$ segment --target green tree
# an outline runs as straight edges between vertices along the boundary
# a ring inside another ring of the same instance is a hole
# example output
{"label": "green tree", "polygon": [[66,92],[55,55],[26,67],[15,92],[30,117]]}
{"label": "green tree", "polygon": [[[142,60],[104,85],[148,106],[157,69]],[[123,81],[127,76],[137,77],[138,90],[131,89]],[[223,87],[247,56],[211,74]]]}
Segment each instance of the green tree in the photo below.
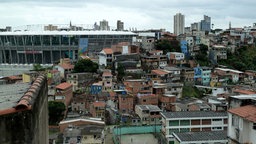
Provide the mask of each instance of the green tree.
{"label": "green tree", "polygon": [[208,46],[203,44],[201,44],[199,45],[200,51],[200,53],[205,54],[207,54],[208,48]]}
{"label": "green tree", "polygon": [[48,104],[49,119],[49,123],[54,125],[59,123],[64,117],[64,112],[66,109],[65,104],[61,102],[51,101],[49,101]]}
{"label": "green tree", "polygon": [[200,44],[199,46],[200,50],[195,56],[196,61],[201,65],[199,66],[208,66],[209,64],[209,60],[207,52],[208,50],[208,46],[203,44]]}
{"label": "green tree", "polygon": [[74,71],[72,71],[76,73],[83,72],[97,72],[98,67],[99,67],[97,63],[95,63],[88,59],[80,59],[82,60],[78,60],[74,67]]}
{"label": "green tree", "polygon": [[34,64],[33,66],[33,70],[36,71],[44,71],[46,69],[44,68],[39,64]]}
{"label": "green tree", "polygon": [[240,48],[239,48],[233,53],[232,54],[229,50],[227,53],[227,59],[223,60],[218,60],[218,64],[223,65],[225,65],[230,68],[239,70],[243,71],[248,70],[256,70],[256,55],[255,46],[244,46]]}
{"label": "green tree", "polygon": [[158,50],[163,50],[164,54],[166,54],[168,52],[181,52],[181,47],[180,49],[179,41],[175,40],[161,39],[155,42],[155,48]]}
{"label": "green tree", "polygon": [[119,64],[117,70],[117,74],[118,72],[117,77],[118,81],[122,81],[122,79],[125,75],[125,67],[121,64]]}
{"label": "green tree", "polygon": [[183,98],[188,97],[192,97],[201,98],[203,96],[203,92],[202,92],[197,88],[192,85],[188,84],[184,84],[182,91],[182,96]]}

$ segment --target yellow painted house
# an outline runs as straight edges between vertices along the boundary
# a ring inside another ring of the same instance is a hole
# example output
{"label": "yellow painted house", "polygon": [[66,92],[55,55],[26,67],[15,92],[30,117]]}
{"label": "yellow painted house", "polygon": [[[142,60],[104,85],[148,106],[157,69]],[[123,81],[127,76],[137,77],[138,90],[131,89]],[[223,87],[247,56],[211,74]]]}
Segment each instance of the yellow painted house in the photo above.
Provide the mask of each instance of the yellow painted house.
{"label": "yellow painted house", "polygon": [[27,73],[23,73],[22,76],[22,81],[25,83],[29,83],[35,80],[35,79],[39,74],[36,72],[29,72]]}

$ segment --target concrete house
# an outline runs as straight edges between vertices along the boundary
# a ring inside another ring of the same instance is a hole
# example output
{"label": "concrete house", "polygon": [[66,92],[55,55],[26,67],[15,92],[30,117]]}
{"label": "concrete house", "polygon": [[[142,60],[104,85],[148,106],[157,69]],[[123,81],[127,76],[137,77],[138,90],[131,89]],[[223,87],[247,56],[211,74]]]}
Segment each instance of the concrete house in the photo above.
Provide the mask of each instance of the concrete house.
{"label": "concrete house", "polygon": [[144,125],[159,125],[160,123],[161,117],[160,112],[162,112],[162,111],[158,106],[152,105],[136,105],[135,108],[135,112],[139,117],[141,119],[141,123]]}
{"label": "concrete house", "polygon": [[104,48],[99,54],[99,65],[102,66],[100,65],[105,66],[112,66],[113,56],[113,50],[110,48]]}
{"label": "concrete house", "polygon": [[90,113],[91,113],[93,117],[104,119],[105,115],[105,109],[106,103],[102,101],[95,101],[97,102],[93,102],[90,109]]}
{"label": "concrete house", "polygon": [[113,86],[113,81],[112,83],[113,76],[110,71],[104,71],[102,75],[102,91],[104,92],[111,91]]}
{"label": "concrete house", "polygon": [[66,107],[66,110],[67,108],[71,102],[71,101],[73,97],[72,85],[66,82],[65,82],[63,83],[62,83],[56,86],[55,101],[59,101],[64,103]]}
{"label": "concrete house", "polygon": [[236,108],[235,108],[228,110],[228,136],[231,144],[232,143],[251,143],[251,144],[256,142],[256,106],[254,105],[246,105],[248,106],[244,106]]}
{"label": "concrete house", "polygon": [[89,87],[90,87],[90,86],[94,81],[95,79],[93,73],[69,73],[71,74],[67,74],[67,78],[66,78],[67,80],[66,81],[71,84],[72,84],[72,88],[74,92],[75,91],[81,89],[85,89]]}

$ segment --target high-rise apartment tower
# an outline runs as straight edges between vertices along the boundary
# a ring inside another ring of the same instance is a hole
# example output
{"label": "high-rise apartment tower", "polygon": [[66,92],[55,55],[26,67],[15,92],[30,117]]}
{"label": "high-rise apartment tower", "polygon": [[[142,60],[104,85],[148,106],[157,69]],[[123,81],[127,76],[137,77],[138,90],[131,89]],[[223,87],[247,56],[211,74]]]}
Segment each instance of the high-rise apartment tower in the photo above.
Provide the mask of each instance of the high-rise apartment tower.
{"label": "high-rise apartment tower", "polygon": [[184,34],[185,20],[185,16],[180,13],[177,13],[174,17],[174,34],[178,35],[183,34]]}
{"label": "high-rise apartment tower", "polygon": [[124,22],[123,22],[119,20],[117,22],[117,31],[123,31],[124,29]]}

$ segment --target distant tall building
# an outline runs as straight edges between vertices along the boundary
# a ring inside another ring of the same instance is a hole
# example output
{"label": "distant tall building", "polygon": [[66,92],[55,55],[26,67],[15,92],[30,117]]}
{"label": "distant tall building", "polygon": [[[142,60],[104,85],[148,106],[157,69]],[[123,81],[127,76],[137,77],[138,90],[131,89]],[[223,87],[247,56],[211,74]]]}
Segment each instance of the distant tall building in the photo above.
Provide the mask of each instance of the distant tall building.
{"label": "distant tall building", "polygon": [[207,32],[211,31],[211,17],[204,15],[204,19],[202,20],[201,21],[201,31],[209,31]]}
{"label": "distant tall building", "polygon": [[44,30],[47,31],[56,31],[58,28],[58,26],[55,26],[51,24],[50,24],[46,26],[44,26]]}
{"label": "distant tall building", "polygon": [[184,34],[185,20],[185,16],[180,13],[177,13],[174,17],[174,34],[178,35],[183,34]]}
{"label": "distant tall building", "polygon": [[117,31],[123,31],[124,29],[124,22],[121,22],[119,19],[117,22]]}
{"label": "distant tall building", "polygon": [[100,30],[110,30],[110,28],[108,24],[108,21],[104,20],[102,21],[100,21]]}
{"label": "distant tall building", "polygon": [[95,30],[99,30],[100,29],[99,26],[99,24],[98,26],[96,21],[94,24],[93,30],[94,29]]}
{"label": "distant tall building", "polygon": [[7,28],[0,28],[0,32],[11,32],[12,31],[12,27],[8,26],[5,27]]}
{"label": "distant tall building", "polygon": [[191,31],[200,31],[201,27],[200,29],[200,24],[202,23],[199,22],[194,22],[196,23],[192,23],[191,26]]}

